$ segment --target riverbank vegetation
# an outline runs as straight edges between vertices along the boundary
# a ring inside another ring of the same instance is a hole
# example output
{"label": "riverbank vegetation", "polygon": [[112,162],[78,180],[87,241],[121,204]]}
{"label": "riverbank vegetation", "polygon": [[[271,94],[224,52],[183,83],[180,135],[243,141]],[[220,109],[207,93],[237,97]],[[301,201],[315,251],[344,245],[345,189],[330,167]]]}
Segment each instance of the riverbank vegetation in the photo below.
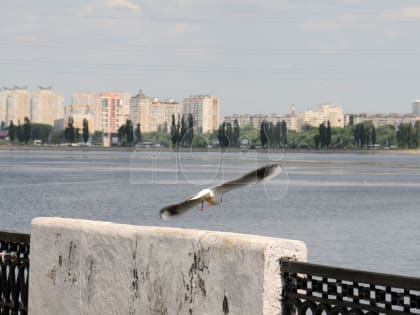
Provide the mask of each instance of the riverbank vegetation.
{"label": "riverbank vegetation", "polygon": [[[187,147],[205,148],[209,147],[234,148],[246,148],[300,149],[313,150],[356,149],[416,149],[420,147],[420,120],[413,125],[402,123],[395,127],[391,125],[376,127],[369,121],[342,128],[333,128],[328,121],[316,127],[306,125],[298,132],[288,129],[285,121],[274,123],[263,121],[258,129],[249,125],[240,127],[237,121],[230,123],[222,123],[217,131],[206,133],[195,132],[192,116],[188,115],[177,120],[173,117],[171,126],[161,125],[156,132],[146,132],[142,133],[140,124],[134,126],[130,119],[125,124],[119,127],[118,132],[115,136],[119,140],[113,145],[122,146],[150,146],[157,145],[174,148]],[[92,145],[102,145],[103,132],[97,131],[90,135],[87,120],[83,121],[83,128],[74,127],[74,120],[70,117],[64,130],[56,130],[50,125],[31,123],[26,117],[23,124],[14,125],[11,121],[8,127],[2,126],[0,144],[10,143],[15,144],[47,144],[88,143]]]}

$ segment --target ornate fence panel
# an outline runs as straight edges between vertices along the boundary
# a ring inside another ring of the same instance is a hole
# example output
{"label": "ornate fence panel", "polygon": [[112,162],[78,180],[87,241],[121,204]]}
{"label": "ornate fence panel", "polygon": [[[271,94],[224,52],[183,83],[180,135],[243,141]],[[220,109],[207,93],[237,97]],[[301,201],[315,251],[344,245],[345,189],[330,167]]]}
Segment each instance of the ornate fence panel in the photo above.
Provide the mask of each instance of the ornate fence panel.
{"label": "ornate fence panel", "polygon": [[416,278],[332,267],[294,261],[286,259],[280,262],[282,275],[284,282],[282,295],[284,314],[311,314],[358,315],[393,314],[397,315],[404,314],[420,314],[420,278]]}
{"label": "ornate fence panel", "polygon": [[29,234],[25,234],[0,231],[0,315],[22,315],[27,314],[28,296],[29,259],[29,244],[30,238]]}

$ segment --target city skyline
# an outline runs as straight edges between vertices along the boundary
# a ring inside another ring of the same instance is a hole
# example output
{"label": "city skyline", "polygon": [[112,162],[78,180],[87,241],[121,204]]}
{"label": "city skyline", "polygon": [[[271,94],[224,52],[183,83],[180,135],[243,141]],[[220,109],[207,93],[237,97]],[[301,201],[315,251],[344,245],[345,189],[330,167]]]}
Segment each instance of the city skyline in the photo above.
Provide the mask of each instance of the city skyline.
{"label": "city skyline", "polygon": [[175,1],[105,0],[38,2],[22,0],[18,3],[7,0],[2,3],[2,9],[7,13],[0,22],[0,62],[2,70],[1,86],[27,85],[32,87],[40,85],[50,85],[65,95],[67,105],[72,91],[128,91],[133,94],[140,88],[161,99],[169,97],[179,100],[193,92],[217,95],[223,102],[221,117],[238,112],[252,113],[261,112],[270,113],[287,111],[292,103],[303,110],[324,103],[338,104],[347,112],[408,112],[412,101],[420,98],[420,61],[417,57],[420,50],[420,44],[414,39],[419,30],[420,8],[417,1],[389,1],[329,0],[321,2],[299,1],[207,1],[195,2],[184,0]]}

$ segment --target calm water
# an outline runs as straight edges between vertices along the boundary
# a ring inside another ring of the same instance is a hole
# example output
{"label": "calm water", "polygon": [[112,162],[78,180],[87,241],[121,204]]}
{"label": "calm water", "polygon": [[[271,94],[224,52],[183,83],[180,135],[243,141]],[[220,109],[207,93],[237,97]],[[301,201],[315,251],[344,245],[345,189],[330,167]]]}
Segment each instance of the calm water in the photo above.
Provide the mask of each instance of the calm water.
{"label": "calm water", "polygon": [[[248,233],[301,240],[306,242],[309,252],[309,261],[362,269],[420,276],[420,155],[338,154],[293,153],[279,154],[233,153],[199,153],[178,155],[170,152],[18,151],[1,150],[0,155],[1,176],[0,181],[0,228],[29,232],[31,219],[37,216],[55,216],[101,220],[141,225],[173,226],[200,229]],[[221,205],[211,207],[202,213],[195,209],[184,215],[169,221],[162,222],[158,215],[159,209],[164,205],[182,200],[208,185],[238,176],[271,160],[281,161],[283,168],[283,173],[267,185],[259,185],[231,192],[225,195]]]}

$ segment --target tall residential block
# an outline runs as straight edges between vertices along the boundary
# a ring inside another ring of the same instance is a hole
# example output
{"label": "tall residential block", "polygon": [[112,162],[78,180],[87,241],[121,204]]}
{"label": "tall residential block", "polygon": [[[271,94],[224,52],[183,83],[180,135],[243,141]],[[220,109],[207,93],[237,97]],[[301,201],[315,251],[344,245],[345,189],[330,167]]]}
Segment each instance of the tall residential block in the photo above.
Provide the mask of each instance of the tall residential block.
{"label": "tall residential block", "polygon": [[11,120],[15,124],[19,123],[19,122],[23,123],[25,117],[30,118],[31,110],[31,93],[24,87],[16,87],[12,88],[4,88],[0,93],[0,121],[4,121],[7,126]]}
{"label": "tall residential block", "polygon": [[183,113],[186,117],[188,114],[192,114],[194,122],[194,127],[198,133],[205,133],[213,131],[218,129],[220,121],[220,99],[213,96],[207,95],[193,95],[188,97],[183,100]]}
{"label": "tall residential block", "polygon": [[160,130],[170,131],[172,121],[172,117],[174,114],[176,121],[182,114],[182,105],[178,103],[171,99],[164,100],[160,101],[160,100],[155,99],[151,102],[145,102],[141,107],[140,115],[141,119],[140,122],[142,131],[146,132],[150,132]]}
{"label": "tall residential block", "polygon": [[420,100],[414,100],[412,103],[412,114],[419,115],[420,115]]}
{"label": "tall residential block", "polygon": [[4,88],[0,93],[0,121],[4,121],[6,125],[12,121],[16,124],[23,123],[25,117],[28,117],[32,123],[48,124],[56,128],[62,127],[62,121],[64,117],[64,96],[54,91],[49,86],[48,88],[40,87],[39,91],[32,92],[27,90],[26,87],[15,87],[10,89]]}
{"label": "tall residential block", "polygon": [[130,116],[134,126],[140,124],[142,132],[153,132],[159,130],[164,130],[169,133],[172,121],[172,117],[174,114],[176,121],[183,114],[182,105],[171,99],[161,100],[154,98],[147,97],[140,91],[137,95],[131,98],[130,107]]}
{"label": "tall residential block", "polygon": [[150,115],[149,111],[146,110],[150,108],[150,105],[153,101],[153,99],[149,98],[140,90],[138,94],[132,97],[130,101],[130,118],[132,121],[134,126],[141,125],[141,129],[143,132],[147,129],[144,128],[151,129],[147,125],[149,124],[143,120],[148,120]]}
{"label": "tall residential block", "polygon": [[32,123],[38,123],[47,124],[52,126],[57,129],[63,129],[64,111],[64,99],[63,95],[55,92],[50,88],[46,88],[40,87],[40,91],[32,92],[31,103],[31,113],[30,118]]}
{"label": "tall residential block", "polygon": [[125,122],[124,118],[126,117],[120,115],[122,112],[122,103],[120,97],[114,94],[104,93],[100,95],[101,111],[101,117],[102,131],[105,133],[117,133],[119,127]]}
{"label": "tall residential block", "polygon": [[123,92],[109,92],[105,93],[83,92],[76,92],[72,94],[72,104],[66,108],[66,121],[70,115],[73,117],[75,125],[81,125],[84,119],[88,120],[90,132],[101,131],[108,133],[116,133],[119,127],[124,124],[129,117],[130,107],[130,94]]}

